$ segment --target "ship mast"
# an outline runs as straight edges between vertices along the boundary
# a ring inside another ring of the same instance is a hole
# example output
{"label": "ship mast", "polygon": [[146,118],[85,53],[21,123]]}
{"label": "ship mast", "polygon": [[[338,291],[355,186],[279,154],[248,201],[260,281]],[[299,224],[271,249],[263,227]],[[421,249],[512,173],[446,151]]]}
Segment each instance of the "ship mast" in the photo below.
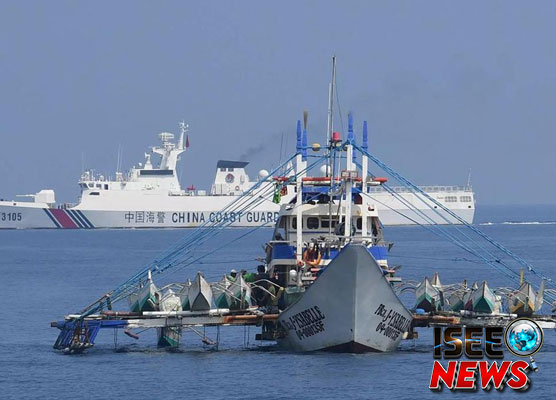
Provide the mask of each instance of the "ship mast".
{"label": "ship mast", "polygon": [[329,148],[329,163],[328,167],[327,174],[330,178],[329,199],[329,235],[333,234],[332,233],[332,201],[334,178],[335,174],[334,169],[335,163],[332,156],[332,149],[333,143],[332,139],[333,131],[333,101],[335,85],[336,73],[336,56],[332,56],[332,74],[331,81],[329,85],[328,119],[327,130],[327,143],[330,147]]}
{"label": "ship mast", "polygon": [[336,65],[336,56],[332,56],[332,74],[331,81],[329,85],[329,93],[328,112],[327,135],[327,143],[329,143],[332,136],[333,128],[333,101],[335,85]]}

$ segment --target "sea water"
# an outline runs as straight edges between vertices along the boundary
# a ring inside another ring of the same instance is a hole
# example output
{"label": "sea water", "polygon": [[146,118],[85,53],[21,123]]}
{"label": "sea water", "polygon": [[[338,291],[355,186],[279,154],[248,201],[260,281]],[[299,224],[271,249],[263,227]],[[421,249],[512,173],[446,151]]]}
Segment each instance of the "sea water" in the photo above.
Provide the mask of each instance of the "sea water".
{"label": "sea water", "polygon": [[[176,352],[156,349],[156,337],[153,331],[139,332],[139,341],[108,329],[100,332],[95,346],[82,355],[65,355],[52,349],[59,330],[50,327],[50,322],[81,309],[119,284],[188,234],[187,230],[24,230],[18,231],[0,231],[0,285],[2,304],[0,314],[0,399],[76,399],[130,398],[135,399],[261,399],[415,399],[444,397],[427,389],[433,363],[431,329],[420,329],[418,340],[404,341],[397,352],[385,354],[336,354],[324,353],[298,354],[281,351],[271,344],[254,341],[258,328],[221,328],[220,333],[220,349],[215,351],[201,342],[199,334],[216,339],[215,328],[185,333],[181,346]],[[420,227],[387,227],[384,232],[388,240],[395,243],[390,253],[390,265],[402,265],[399,274],[404,280],[419,281],[437,271],[444,284],[487,279],[492,288],[511,285],[503,276],[484,264],[462,261],[468,256],[454,246]],[[556,206],[486,207],[478,206],[475,225],[530,262],[548,276],[556,277]],[[247,233],[243,228],[223,232],[214,240],[197,248],[196,255],[215,252],[194,265],[177,270],[169,279],[182,282],[202,269],[209,280],[217,280],[231,268],[254,270],[264,252],[262,246],[272,233],[269,229],[258,229],[227,247],[218,247]],[[554,374],[556,370],[556,332],[545,331],[545,345],[535,357],[540,371],[531,374],[532,388],[526,393],[515,393],[508,389],[503,392],[477,393],[497,397],[554,398]],[[444,396],[463,398],[474,395],[444,391]],[[405,296],[403,300],[411,306],[412,297]],[[114,308],[125,309],[128,304],[117,304]]]}

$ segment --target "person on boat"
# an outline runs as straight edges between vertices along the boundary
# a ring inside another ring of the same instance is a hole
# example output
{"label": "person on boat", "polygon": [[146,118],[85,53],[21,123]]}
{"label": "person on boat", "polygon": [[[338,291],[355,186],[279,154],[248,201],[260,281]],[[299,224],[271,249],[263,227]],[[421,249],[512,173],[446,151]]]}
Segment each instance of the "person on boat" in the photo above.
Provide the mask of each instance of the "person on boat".
{"label": "person on boat", "polygon": [[266,273],[266,269],[264,265],[257,265],[257,273],[254,278],[254,282],[257,282],[253,287],[252,293],[256,304],[260,307],[264,306],[264,299],[269,286],[269,281],[270,277],[268,273]]}
{"label": "person on boat", "polygon": [[270,313],[279,313],[279,302],[282,295],[284,291],[283,287],[277,285],[273,279],[274,284],[270,284],[268,290],[269,293],[265,293],[265,301]]}
{"label": "person on boat", "polygon": [[256,274],[251,272],[247,272],[246,270],[242,270],[242,275],[246,283],[251,283],[255,282],[256,278]]}
{"label": "person on boat", "polygon": [[227,277],[227,279],[231,282],[235,282],[237,275],[237,271],[234,269],[232,269]]}

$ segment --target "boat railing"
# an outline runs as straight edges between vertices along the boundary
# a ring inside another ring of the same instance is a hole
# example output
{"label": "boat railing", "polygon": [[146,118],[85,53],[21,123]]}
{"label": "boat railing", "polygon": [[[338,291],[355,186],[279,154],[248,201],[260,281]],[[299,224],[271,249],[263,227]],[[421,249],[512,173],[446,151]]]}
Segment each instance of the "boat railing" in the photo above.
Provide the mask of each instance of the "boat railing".
{"label": "boat railing", "polygon": [[[473,190],[471,186],[441,186],[436,185],[432,186],[419,186],[420,189],[428,193],[451,192],[460,192],[473,193]],[[405,187],[391,186],[390,189],[397,193],[410,193],[415,192],[409,188]],[[371,193],[383,192],[386,190],[380,186],[372,186],[368,188],[368,192]]]}

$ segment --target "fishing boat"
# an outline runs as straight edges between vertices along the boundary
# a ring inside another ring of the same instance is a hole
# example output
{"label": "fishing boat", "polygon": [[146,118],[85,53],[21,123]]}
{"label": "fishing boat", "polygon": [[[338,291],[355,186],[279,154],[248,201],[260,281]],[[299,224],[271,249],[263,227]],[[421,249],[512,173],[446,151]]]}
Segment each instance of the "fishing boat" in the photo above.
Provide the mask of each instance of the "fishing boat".
{"label": "fishing boat", "polygon": [[468,288],[463,298],[464,305],[464,309],[468,311],[473,311],[473,295],[475,291],[479,289],[478,283],[475,281],[470,288]]}
{"label": "fishing boat", "polygon": [[423,281],[417,286],[415,293],[416,297],[416,301],[415,308],[424,310],[426,312],[430,312],[437,311],[440,307],[440,293],[437,287],[432,284],[426,276]]}
{"label": "fishing boat", "polygon": [[192,284],[190,280],[186,280],[188,281],[180,287],[182,288],[178,291],[178,297],[180,298],[181,304],[181,308],[186,311],[190,310],[189,293],[190,287],[191,289]]}
{"label": "fishing boat", "polygon": [[213,297],[216,307],[222,309],[231,308],[232,304],[232,293],[230,287],[232,283],[228,277],[224,275],[221,280],[212,286]]}
{"label": "fishing boat", "polygon": [[464,309],[465,307],[464,300],[465,292],[461,290],[457,290],[452,292],[448,298],[447,304],[445,305],[445,309],[449,311],[458,312]]}
{"label": "fishing boat", "polygon": [[[339,133],[331,130],[332,124],[329,118],[329,139],[326,150],[334,154],[331,158],[345,159],[345,166],[338,179],[332,179],[336,165],[328,165],[332,176],[320,177],[305,176],[300,172],[306,169],[307,157],[306,142],[308,114],[304,112],[303,131],[298,120],[297,141],[299,151],[296,161],[297,170],[296,195],[289,204],[282,206],[271,241],[267,243],[267,262],[269,274],[284,291],[278,302],[279,313],[277,326],[266,327],[266,332],[273,331],[278,344],[286,349],[297,351],[379,352],[393,351],[410,327],[412,316],[397,296],[386,276],[388,272],[387,253],[389,246],[384,240],[378,213],[366,195],[368,186],[378,186],[387,180],[368,176],[367,167],[368,160],[363,156],[360,176],[354,162],[353,141],[353,116],[348,115],[348,139],[345,147],[339,148],[341,141]],[[367,146],[366,123],[363,129],[363,147]],[[333,107],[330,98],[329,111]]]}
{"label": "fishing boat", "polygon": [[501,303],[500,299],[489,287],[486,281],[483,281],[480,287],[473,291],[469,301],[472,303],[472,311],[478,313],[491,314],[495,314],[500,312],[501,307]]}
{"label": "fishing boat", "polygon": [[213,297],[212,290],[210,284],[206,281],[201,272],[198,272],[195,279],[192,283],[188,293],[189,302],[191,311],[206,311],[211,309],[212,301]]}
{"label": "fishing boat", "polygon": [[[158,339],[157,343],[158,347],[178,347],[180,342],[182,331],[181,327],[173,326],[167,326],[169,327],[157,328],[157,333]],[[182,302],[179,296],[169,287],[160,300],[160,311],[167,312],[177,312],[182,311]]]}
{"label": "fishing boat", "polygon": [[152,275],[149,269],[146,282],[140,284],[139,288],[136,291],[129,295],[129,299],[130,309],[132,312],[153,311],[158,310],[160,297],[160,292],[157,288],[152,279]]}
{"label": "fishing boat", "polygon": [[161,296],[159,310],[168,312],[171,311],[182,311],[182,302],[179,296],[169,287],[166,292]]}
{"label": "fishing boat", "polygon": [[528,316],[540,310],[543,303],[544,281],[542,281],[538,294],[535,291],[531,283],[523,281],[518,290],[508,294],[508,305],[510,312],[522,316]]}
{"label": "fishing boat", "polygon": [[251,287],[245,280],[241,273],[236,276],[236,280],[232,282],[228,288],[229,292],[231,293],[230,304],[229,308],[234,309],[243,309],[248,308],[251,304]]}

